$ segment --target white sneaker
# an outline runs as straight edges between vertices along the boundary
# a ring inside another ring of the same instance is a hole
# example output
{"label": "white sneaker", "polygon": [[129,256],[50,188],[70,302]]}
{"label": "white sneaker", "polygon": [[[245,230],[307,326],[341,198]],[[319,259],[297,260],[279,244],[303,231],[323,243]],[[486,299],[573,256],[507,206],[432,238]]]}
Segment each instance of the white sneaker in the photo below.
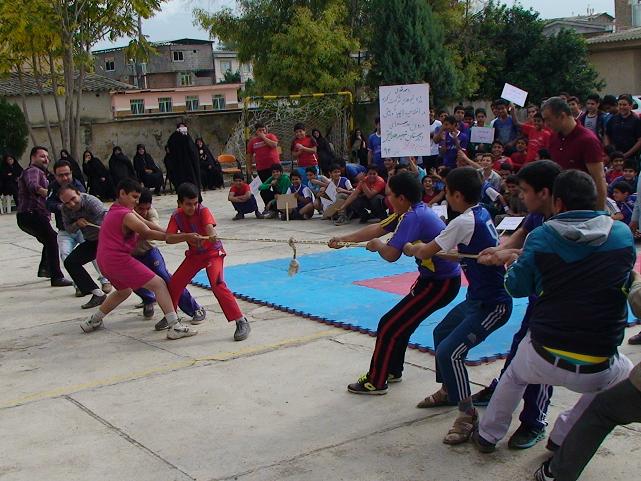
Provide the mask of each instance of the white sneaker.
{"label": "white sneaker", "polygon": [[186,325],[181,322],[177,322],[177,323],[170,327],[167,333],[167,339],[174,340],[186,337],[190,337],[195,335],[199,332],[195,330]]}
{"label": "white sneaker", "polygon": [[106,294],[109,294],[113,289],[112,285],[110,282],[106,282],[101,285],[101,286],[102,291]]}
{"label": "white sneaker", "polygon": [[94,320],[93,315],[84,320],[80,325],[81,329],[86,333],[87,333],[100,328],[103,324],[103,320],[102,319],[98,320]]}
{"label": "white sneaker", "polygon": [[206,318],[206,310],[202,307],[200,307],[200,308],[196,310],[192,319],[191,320],[191,324],[193,325],[197,325],[202,323]]}

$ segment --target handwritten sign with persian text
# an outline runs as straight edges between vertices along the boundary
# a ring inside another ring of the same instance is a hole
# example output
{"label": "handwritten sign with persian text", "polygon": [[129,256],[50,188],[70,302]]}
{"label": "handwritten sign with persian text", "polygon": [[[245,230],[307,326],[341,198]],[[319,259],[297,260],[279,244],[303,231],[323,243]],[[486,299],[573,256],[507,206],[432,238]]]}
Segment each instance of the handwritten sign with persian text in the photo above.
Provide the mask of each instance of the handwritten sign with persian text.
{"label": "handwritten sign with persian text", "polygon": [[411,84],[409,85],[383,86],[379,87],[379,100],[381,127],[381,154],[382,158],[430,155],[429,86],[428,84]]}

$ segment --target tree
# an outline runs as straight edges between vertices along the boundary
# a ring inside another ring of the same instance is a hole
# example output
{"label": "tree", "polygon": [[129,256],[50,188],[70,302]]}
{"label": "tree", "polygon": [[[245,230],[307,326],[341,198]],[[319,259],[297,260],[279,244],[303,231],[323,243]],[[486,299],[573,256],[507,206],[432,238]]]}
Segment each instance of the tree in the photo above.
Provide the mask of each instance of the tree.
{"label": "tree", "polygon": [[224,74],[224,79],[220,82],[218,83],[225,84],[230,84],[241,83],[241,77],[239,69],[235,72],[230,71],[232,70],[227,70]]}
{"label": "tree", "polygon": [[21,110],[17,105],[8,103],[5,98],[0,98],[0,154],[9,153],[13,154],[17,158],[21,157],[27,146],[27,142],[28,130],[24,115]]}
{"label": "tree", "polygon": [[457,96],[459,89],[459,78],[452,59],[452,53],[444,47],[444,29],[425,0],[372,0],[371,13],[372,34],[368,50],[374,61],[370,73],[371,86],[398,84],[429,82],[434,95],[441,103]]}
{"label": "tree", "polygon": [[252,90],[255,94],[266,93],[292,94],[302,92],[332,91],[341,88],[352,86],[360,76],[356,73],[358,66],[350,60],[349,53],[360,46],[355,39],[351,25],[354,21],[350,14],[352,7],[357,8],[358,2],[343,0],[238,0],[236,13],[228,8],[212,13],[199,9],[194,10],[196,22],[213,36],[237,49],[240,62],[252,62],[255,80]]}

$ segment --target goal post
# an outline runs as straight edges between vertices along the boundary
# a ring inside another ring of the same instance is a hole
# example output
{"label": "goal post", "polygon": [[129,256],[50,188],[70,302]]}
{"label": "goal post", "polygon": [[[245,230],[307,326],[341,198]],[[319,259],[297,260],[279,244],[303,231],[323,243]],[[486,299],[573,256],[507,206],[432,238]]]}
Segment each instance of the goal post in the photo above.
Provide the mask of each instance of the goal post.
{"label": "goal post", "polygon": [[300,94],[285,96],[252,96],[243,98],[243,108],[240,120],[226,145],[226,152],[234,155],[245,168],[246,178],[251,181],[253,169],[252,160],[246,150],[255,123],[260,122],[266,125],[271,133],[278,137],[281,151],[281,159],[285,164],[293,162],[289,146],[294,136],[293,126],[297,123],[304,122],[308,135],[314,129],[318,129],[325,138],[333,145],[336,159],[349,159],[349,138],[353,130],[354,108],[352,92],[347,91],[331,93],[322,93]]}

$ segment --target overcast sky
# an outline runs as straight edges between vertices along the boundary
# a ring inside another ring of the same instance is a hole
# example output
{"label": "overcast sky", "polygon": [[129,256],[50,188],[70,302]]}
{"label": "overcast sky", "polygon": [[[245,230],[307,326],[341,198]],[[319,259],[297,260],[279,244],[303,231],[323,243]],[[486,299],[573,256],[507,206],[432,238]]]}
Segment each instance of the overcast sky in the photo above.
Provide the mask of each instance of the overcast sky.
{"label": "overcast sky", "polygon": [[[209,37],[207,33],[193,25],[192,10],[196,8],[202,8],[213,12],[224,6],[232,6],[236,3],[232,0],[168,0],[163,5],[163,9],[153,18],[143,23],[143,31],[151,41],[159,41],[183,38],[194,38],[205,39]],[[540,12],[542,18],[551,18],[585,14],[588,8],[594,9],[596,13],[607,12],[614,16],[614,0],[521,0],[520,3],[527,8],[531,7]],[[126,45],[129,39],[122,39],[113,43],[107,42],[101,42],[94,48],[98,49]],[[510,4],[514,2],[510,0],[502,2]]]}

